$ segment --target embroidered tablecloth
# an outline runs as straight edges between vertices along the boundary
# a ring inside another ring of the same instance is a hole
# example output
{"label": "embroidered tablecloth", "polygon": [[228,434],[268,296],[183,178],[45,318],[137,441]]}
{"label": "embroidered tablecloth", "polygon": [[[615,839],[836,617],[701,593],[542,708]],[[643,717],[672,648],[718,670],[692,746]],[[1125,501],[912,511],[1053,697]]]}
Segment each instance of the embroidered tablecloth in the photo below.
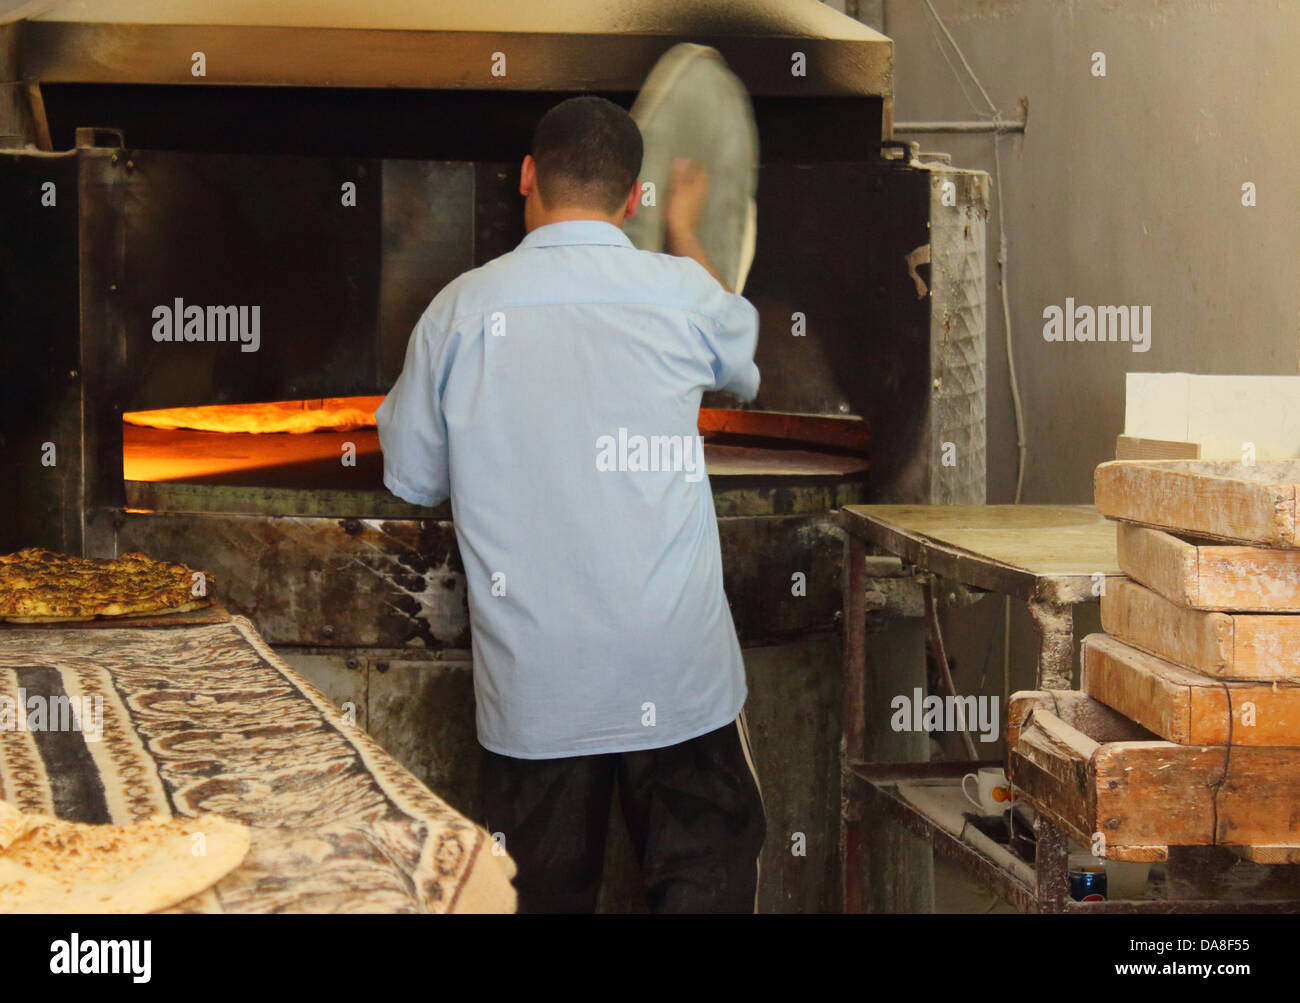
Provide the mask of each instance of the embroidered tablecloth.
{"label": "embroidered tablecloth", "polygon": [[482,829],[448,806],[337,710],[320,692],[274,654],[243,616],[212,624],[144,628],[8,627],[0,631],[0,797],[24,811],[48,813],[71,821],[124,823],[152,817],[215,813],[251,826],[251,849],[242,864],[211,888],[174,907],[178,912],[510,912],[515,908],[514,865]]}

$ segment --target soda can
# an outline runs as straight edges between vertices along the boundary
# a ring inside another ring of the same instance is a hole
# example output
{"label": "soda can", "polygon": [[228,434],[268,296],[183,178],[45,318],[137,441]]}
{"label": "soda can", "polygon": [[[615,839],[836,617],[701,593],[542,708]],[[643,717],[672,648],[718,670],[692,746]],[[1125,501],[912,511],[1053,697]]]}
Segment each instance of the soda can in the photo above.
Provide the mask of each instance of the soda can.
{"label": "soda can", "polygon": [[1106,900],[1107,883],[1105,869],[1098,867],[1071,869],[1069,873],[1070,893],[1073,900],[1083,902],[1091,902],[1102,901]]}

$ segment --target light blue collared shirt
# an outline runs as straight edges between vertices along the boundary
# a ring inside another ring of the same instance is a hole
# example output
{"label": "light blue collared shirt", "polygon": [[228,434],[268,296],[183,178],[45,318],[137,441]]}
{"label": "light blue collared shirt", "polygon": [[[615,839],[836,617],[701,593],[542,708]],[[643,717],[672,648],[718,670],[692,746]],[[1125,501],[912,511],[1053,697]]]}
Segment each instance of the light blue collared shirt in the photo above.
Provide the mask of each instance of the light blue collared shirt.
{"label": "light blue collared shirt", "polygon": [[618,226],[582,219],[535,228],[513,251],[456,278],[433,299],[410,337],[402,373],[376,413],[388,489],[414,504],[437,505],[449,497],[468,584],[479,742],[494,753],[529,759],[619,752],[673,745],[716,729],[737,718],[747,694],[742,658],[724,591],[717,521],[696,428],[702,392],[721,388],[749,401],[757,394],[757,312],[745,298],[728,292],[692,259],[636,250]]}

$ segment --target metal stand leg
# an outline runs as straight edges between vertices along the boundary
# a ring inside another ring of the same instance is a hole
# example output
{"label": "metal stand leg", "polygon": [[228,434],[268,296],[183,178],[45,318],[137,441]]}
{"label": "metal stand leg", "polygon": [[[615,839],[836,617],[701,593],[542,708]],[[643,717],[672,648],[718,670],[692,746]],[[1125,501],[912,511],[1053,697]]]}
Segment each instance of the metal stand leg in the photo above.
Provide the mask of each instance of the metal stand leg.
{"label": "metal stand leg", "polygon": [[1037,880],[1037,908],[1039,913],[1063,913],[1069,896],[1069,882],[1068,869],[1069,843],[1067,837],[1040,814],[1036,819],[1034,826],[1036,838],[1035,869]]}
{"label": "metal stand leg", "polygon": [[850,539],[846,558],[843,712],[841,748],[841,810],[840,855],[844,912],[928,912],[933,910],[933,850],[928,840],[916,836],[884,814],[866,812],[864,782],[849,767],[864,761],[914,763],[928,760],[929,738],[925,732],[896,732],[890,724],[892,695],[901,693],[910,697],[925,684],[925,628],[920,619],[897,617],[873,625],[870,666],[867,659],[867,608],[865,544]]}
{"label": "metal stand leg", "polygon": [[1036,687],[1041,690],[1068,690],[1072,688],[1073,638],[1073,607],[1037,600],[1030,600],[1028,604],[1029,611],[1039,637],[1040,646]]}
{"label": "metal stand leg", "polygon": [[[927,632],[939,669],[941,684],[949,695],[955,700],[959,699],[950,671],[933,593],[933,580],[926,580],[922,586]],[[969,731],[969,723],[963,721],[960,733],[968,758],[973,761],[979,758]]]}
{"label": "metal stand leg", "polygon": [[840,848],[842,907],[845,913],[864,912],[865,892],[863,885],[862,834],[862,801],[852,796],[852,779],[848,763],[864,759],[864,695],[866,664],[865,546],[861,540],[850,535],[848,539],[845,576],[842,731],[840,752],[841,764],[841,805]]}

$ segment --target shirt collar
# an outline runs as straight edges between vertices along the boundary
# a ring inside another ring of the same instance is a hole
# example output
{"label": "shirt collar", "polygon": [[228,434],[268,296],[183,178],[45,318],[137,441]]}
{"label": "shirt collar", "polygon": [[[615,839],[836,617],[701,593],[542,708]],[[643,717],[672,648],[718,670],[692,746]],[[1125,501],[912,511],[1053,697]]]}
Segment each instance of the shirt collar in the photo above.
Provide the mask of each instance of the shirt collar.
{"label": "shirt collar", "polygon": [[528,233],[520,243],[519,247],[540,247],[570,245],[611,245],[632,248],[633,244],[620,227],[601,220],[567,220],[544,225]]}

